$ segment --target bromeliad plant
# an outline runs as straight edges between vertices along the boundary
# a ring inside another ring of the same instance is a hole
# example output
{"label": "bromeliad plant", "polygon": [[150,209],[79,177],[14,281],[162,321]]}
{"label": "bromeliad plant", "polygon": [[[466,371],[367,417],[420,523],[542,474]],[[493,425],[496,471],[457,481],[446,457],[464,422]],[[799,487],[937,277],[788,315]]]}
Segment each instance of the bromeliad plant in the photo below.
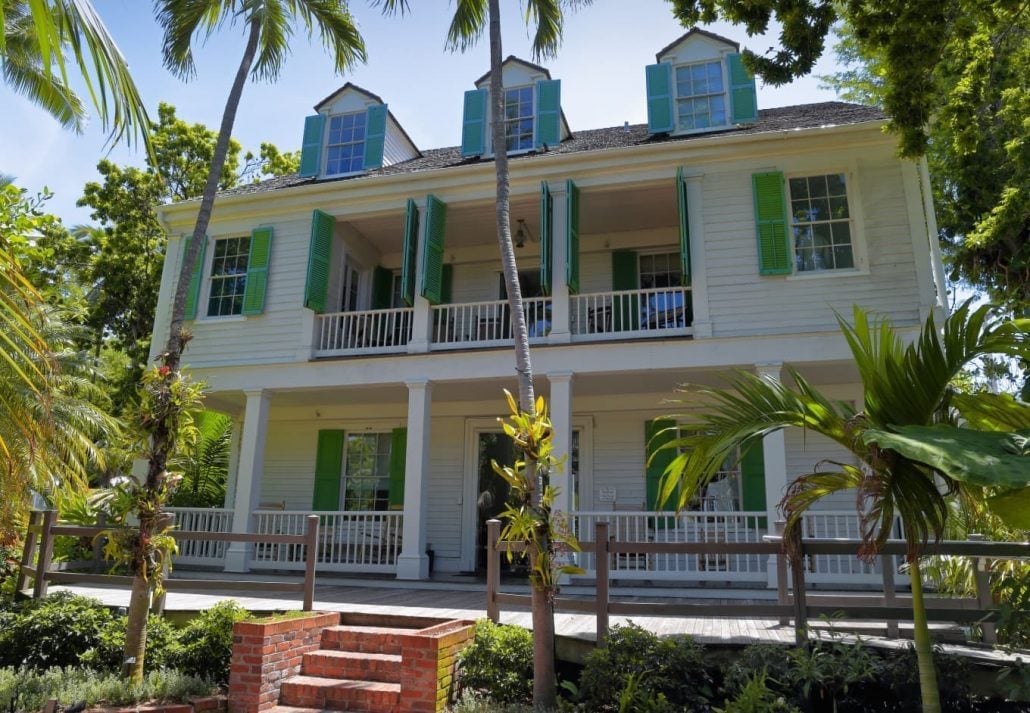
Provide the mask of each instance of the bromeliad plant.
{"label": "bromeliad plant", "polygon": [[[505,522],[501,535],[502,541],[524,543],[530,559],[530,582],[534,590],[544,593],[551,608],[558,591],[558,577],[562,574],[580,574],[584,570],[567,562],[570,553],[580,551],[579,544],[564,515],[553,511],[553,506],[559,491],[550,482],[551,473],[562,470],[563,463],[553,455],[553,429],[542,397],[537,397],[533,414],[522,412],[512,394],[505,390],[510,415],[505,419],[498,419],[505,433],[510,437],[520,455],[512,466],[502,466],[492,459],[491,468],[510,485],[509,501],[500,516]],[[515,553],[508,551],[509,562]]]}

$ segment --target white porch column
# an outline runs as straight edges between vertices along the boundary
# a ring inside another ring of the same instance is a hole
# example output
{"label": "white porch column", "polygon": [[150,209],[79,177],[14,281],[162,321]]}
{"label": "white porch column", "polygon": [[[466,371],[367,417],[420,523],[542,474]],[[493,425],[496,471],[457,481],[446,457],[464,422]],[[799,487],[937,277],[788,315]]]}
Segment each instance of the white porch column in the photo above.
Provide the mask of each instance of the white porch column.
{"label": "white porch column", "polygon": [[547,374],[550,383],[550,411],[553,428],[553,456],[560,460],[564,458],[565,462],[562,473],[556,477],[552,476],[552,481],[560,490],[555,505],[555,510],[568,513],[573,509],[573,485],[571,477],[572,413],[572,390],[573,372],[551,372]]}
{"label": "white porch column", "polygon": [[[775,523],[779,516],[778,505],[784,494],[788,481],[785,438],[785,431],[781,430],[763,437],[764,476],[768,534],[775,535]],[[779,381],[783,363],[755,364],[755,369],[759,376]],[[776,577],[775,556],[770,556],[767,571],[769,588],[773,588],[777,585]]]}
{"label": "white porch column", "polygon": [[552,201],[552,240],[553,250],[552,259],[551,314],[551,330],[548,337],[548,343],[561,344],[571,342],[570,319],[570,295],[566,278],[568,258],[567,252],[567,219],[566,186],[564,182],[549,184]]}
{"label": "white porch column", "polygon": [[712,337],[713,330],[709,314],[705,249],[702,175],[689,175],[685,177],[687,192],[688,222],[691,266],[691,292],[693,311],[693,337],[698,338]]}
{"label": "white porch column", "polygon": [[423,379],[407,381],[408,393],[407,436],[404,489],[403,524],[402,534],[403,538],[402,550],[397,562],[397,579],[427,579],[429,575],[429,562],[426,553],[426,521],[429,459],[432,382]]}
{"label": "white porch column", "polygon": [[[259,506],[268,420],[270,393],[264,390],[246,391],[246,403],[240,448],[239,464],[233,503],[234,511],[232,532],[237,533],[246,533],[250,531],[251,515]],[[248,568],[248,562],[252,546],[247,543],[231,543],[226,552],[224,570],[228,572],[245,572]]]}

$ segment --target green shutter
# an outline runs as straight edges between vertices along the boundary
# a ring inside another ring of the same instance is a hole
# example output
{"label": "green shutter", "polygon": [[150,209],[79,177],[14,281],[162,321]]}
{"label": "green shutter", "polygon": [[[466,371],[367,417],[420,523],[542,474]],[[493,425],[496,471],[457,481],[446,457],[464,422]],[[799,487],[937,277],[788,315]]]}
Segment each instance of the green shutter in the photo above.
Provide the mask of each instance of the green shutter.
{"label": "green shutter", "polygon": [[453,288],[453,264],[445,264],[442,268],[441,304],[449,304],[452,302]]}
{"label": "green shutter", "polygon": [[393,307],[392,301],[393,297],[393,272],[390,270],[381,266],[376,266],[373,271],[372,282],[372,309],[379,310]]}
{"label": "green shutter", "polygon": [[[616,250],[611,252],[612,270],[612,291],[635,290],[639,288],[639,277],[637,256],[634,251],[622,250]],[[615,331],[628,331],[637,329],[639,325],[640,308],[639,297],[634,295],[619,295],[614,297],[612,306],[613,314],[613,326]]]}
{"label": "green shutter", "polygon": [[368,107],[366,113],[366,129],[363,160],[363,168],[366,170],[382,168],[384,156],[385,138],[388,112],[387,104],[375,104]]}
{"label": "green shutter", "polygon": [[[758,440],[745,449],[742,454],[740,464],[742,500],[742,509],[746,511],[766,511],[767,507],[765,489],[764,456],[762,441]],[[767,527],[767,520],[761,517],[759,527]]]}
{"label": "green shutter", "polygon": [[484,89],[478,89],[465,92],[461,149],[462,156],[478,156],[485,153],[487,103],[488,91]]}
{"label": "green shutter", "polygon": [[317,312],[324,312],[326,308],[335,224],[335,217],[315,208],[312,218],[312,225],[309,250],[307,276],[305,289],[304,306]]}
{"label": "green shutter", "polygon": [[674,118],[672,66],[668,63],[661,63],[646,66],[647,111],[648,115],[648,130],[651,134],[670,132],[675,129]]}
{"label": "green shutter", "polygon": [[393,429],[391,436],[391,446],[389,462],[389,510],[395,510],[403,509],[404,501],[404,491],[406,460],[407,429],[402,427]]}
{"label": "green shutter", "polygon": [[553,200],[546,182],[541,182],[540,217],[540,280],[542,293],[550,296],[552,289],[553,229],[552,221],[553,211]]}
{"label": "green shutter", "polygon": [[310,177],[319,175],[321,163],[321,153],[324,129],[325,115],[317,114],[305,118],[299,174],[302,177]]}
{"label": "green shutter", "polygon": [[726,56],[725,61],[729,78],[729,89],[731,113],[731,122],[736,124],[753,122],[757,120],[757,101],[755,80],[753,76],[744,65],[740,54],[733,53]]}
{"label": "green shutter", "polygon": [[251,234],[251,239],[246,281],[243,300],[242,315],[255,315],[260,314],[264,311],[273,229],[269,227],[255,228]]}
{"label": "green shutter", "polygon": [[660,446],[674,441],[677,435],[675,429],[676,424],[674,420],[661,418],[645,422],[646,484],[646,506],[648,510],[675,510],[678,504],[675,500],[676,494],[667,502],[659,503],[659,495],[661,487],[661,481],[666,469],[676,457],[675,449],[669,448],[661,449]]}
{"label": "green shutter", "polygon": [[579,292],[580,286],[580,274],[579,247],[580,239],[579,216],[580,194],[579,189],[572,180],[568,178],[566,186],[566,220],[567,224],[566,237],[566,280],[570,293],[574,294]]}
{"label": "green shutter", "polygon": [[423,275],[421,295],[432,304],[438,304],[442,303],[444,245],[446,225],[446,204],[430,194],[427,199],[425,238],[423,244]]}
{"label": "green shutter", "polygon": [[404,302],[410,307],[414,305],[415,293],[415,284],[417,265],[417,250],[419,227],[419,212],[414,200],[408,198],[406,208],[405,229],[403,247],[401,282],[401,295]]}
{"label": "green shutter", "polygon": [[[199,297],[203,274],[207,241],[206,235],[204,242],[201,246],[196,258],[191,275],[186,297],[184,318],[192,321],[197,316]],[[183,246],[183,261],[188,252],[192,241],[192,237],[185,237],[182,242]]]}
{"label": "green shutter", "polygon": [[683,176],[683,171],[681,167],[677,169],[676,188],[678,201],[680,250],[682,277],[682,285],[691,286],[691,267],[689,221],[689,211],[686,182]]}
{"label": "green shutter", "polygon": [[557,147],[561,140],[561,133],[560,122],[561,118],[560,97],[560,80],[538,80],[536,86],[537,110],[535,120],[535,148],[541,148],[546,145],[551,148]]}
{"label": "green shutter", "polygon": [[790,243],[787,226],[783,173],[777,172],[752,174],[758,248],[759,274],[764,275],[773,275],[788,274],[792,272]]}
{"label": "green shutter", "polygon": [[344,440],[345,435],[343,430],[320,430],[318,434],[312,507],[315,511],[337,511],[340,507],[340,493],[342,473]]}

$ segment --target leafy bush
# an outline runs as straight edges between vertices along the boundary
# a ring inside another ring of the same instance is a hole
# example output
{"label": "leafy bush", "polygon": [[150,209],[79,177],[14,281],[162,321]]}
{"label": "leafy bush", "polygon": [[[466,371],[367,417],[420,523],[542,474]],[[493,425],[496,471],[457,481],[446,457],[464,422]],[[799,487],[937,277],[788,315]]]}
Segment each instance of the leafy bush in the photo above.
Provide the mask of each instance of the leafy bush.
{"label": "leafy bush", "polygon": [[36,669],[77,665],[83,652],[102,644],[101,633],[113,624],[114,616],[99,601],[61,591],[41,600],[30,600],[0,615],[0,666],[23,666]]}
{"label": "leafy bush", "polygon": [[455,704],[446,709],[448,713],[536,713],[532,705],[515,703],[500,704],[468,691],[466,691]]}
{"label": "leafy bush", "polygon": [[714,709],[719,713],[797,713],[799,709],[787,703],[783,697],[776,694],[767,684],[767,674],[759,673],[747,679],[742,687],[739,694],[733,699],[726,702],[725,709]]}
{"label": "leafy bush", "polygon": [[199,677],[209,677],[219,684],[227,684],[233,641],[233,624],[249,617],[250,613],[232,601],[223,601],[203,612],[184,627],[178,637],[179,643],[168,652],[167,665],[183,673]]}
{"label": "leafy bush", "polygon": [[48,699],[55,698],[66,706],[80,701],[91,707],[100,704],[120,706],[146,701],[171,702],[184,702],[188,697],[213,694],[216,689],[210,681],[172,671],[155,671],[148,674],[141,684],[132,686],[118,674],[102,674],[83,668],[53,668],[39,671],[25,668],[0,668],[0,706],[7,710],[41,710]]}
{"label": "leafy bush", "polygon": [[[127,616],[113,620],[99,632],[99,643],[79,656],[81,664],[103,671],[120,672],[124,657],[124,650],[127,626]],[[147,623],[145,664],[148,671],[167,667],[171,656],[178,647],[178,633],[168,621],[158,615],[149,615]]]}
{"label": "leafy bush", "polygon": [[688,637],[661,638],[631,623],[624,627],[613,627],[606,646],[589,654],[579,684],[579,701],[588,711],[608,711],[623,710],[646,711],[705,709],[712,694],[710,677],[705,668],[702,647]]}
{"label": "leafy bush", "polygon": [[1015,647],[1025,648],[1030,646],[1030,566],[1025,566],[1006,573],[996,581],[994,588],[999,604],[998,636],[1001,643]]}
{"label": "leafy bush", "polygon": [[532,634],[522,627],[497,625],[488,620],[480,620],[476,624],[472,643],[465,648],[459,657],[460,686],[462,690],[480,694],[497,703],[528,703],[532,701],[533,651]]}

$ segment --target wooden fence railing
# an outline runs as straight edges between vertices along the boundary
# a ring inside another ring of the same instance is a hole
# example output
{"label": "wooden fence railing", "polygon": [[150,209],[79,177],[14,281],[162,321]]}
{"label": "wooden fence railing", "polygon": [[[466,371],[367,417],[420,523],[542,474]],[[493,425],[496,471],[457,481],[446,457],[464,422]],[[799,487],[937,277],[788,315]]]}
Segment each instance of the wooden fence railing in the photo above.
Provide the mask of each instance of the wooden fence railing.
{"label": "wooden fence railing", "polygon": [[[96,538],[112,528],[97,526],[80,526],[59,524],[57,510],[33,511],[30,515],[16,586],[18,591],[34,598],[45,597],[50,583],[85,584],[117,584],[131,586],[133,578],[129,576],[58,570],[53,567],[53,552],[54,538],[60,536]],[[171,530],[170,534],[178,541],[183,540],[286,545],[303,549],[304,577],[303,582],[257,581],[245,581],[246,586],[260,592],[275,591],[303,593],[303,610],[312,611],[319,542],[319,517],[311,514],[306,520],[305,534],[276,534],[224,533],[197,531]],[[223,589],[243,584],[240,580],[222,579],[196,579],[166,578],[163,585],[167,591],[186,590]],[[163,608],[163,598],[155,600],[154,608],[158,611]],[[31,592],[27,589],[30,578],[32,582]]]}
{"label": "wooden fence railing", "polygon": [[[899,557],[905,556],[908,547],[903,541],[891,540],[879,552],[883,577],[883,592],[872,595],[835,595],[808,591],[805,580],[806,566],[789,567],[781,537],[766,537],[764,542],[709,542],[705,543],[619,542],[609,536],[608,522],[596,522],[594,541],[580,541],[581,550],[594,553],[597,595],[593,598],[556,597],[555,611],[595,614],[597,642],[603,645],[609,631],[609,616],[676,616],[706,618],[777,618],[784,626],[793,621],[797,644],[807,642],[808,619],[826,616],[841,616],[846,620],[886,621],[888,636],[898,637],[898,621],[911,620],[911,597],[897,594],[894,578]],[[777,603],[752,603],[743,608],[738,604],[631,602],[610,601],[609,590],[612,559],[629,555],[648,557],[661,554],[734,555],[744,554],[774,556],[778,584]],[[991,560],[1030,559],[1030,543],[971,541],[945,541],[927,547],[923,554],[969,556],[974,564],[976,597],[944,598],[926,597],[928,620],[980,625],[984,642],[996,643],[995,621],[996,615],[989,584],[989,568]],[[500,542],[501,521],[491,519],[487,524],[487,616],[498,623],[501,605],[531,605],[531,595],[500,592],[500,558],[502,552],[524,552],[524,544]],[[796,543],[801,559],[818,555],[857,555],[861,542],[855,539],[805,539]]]}

